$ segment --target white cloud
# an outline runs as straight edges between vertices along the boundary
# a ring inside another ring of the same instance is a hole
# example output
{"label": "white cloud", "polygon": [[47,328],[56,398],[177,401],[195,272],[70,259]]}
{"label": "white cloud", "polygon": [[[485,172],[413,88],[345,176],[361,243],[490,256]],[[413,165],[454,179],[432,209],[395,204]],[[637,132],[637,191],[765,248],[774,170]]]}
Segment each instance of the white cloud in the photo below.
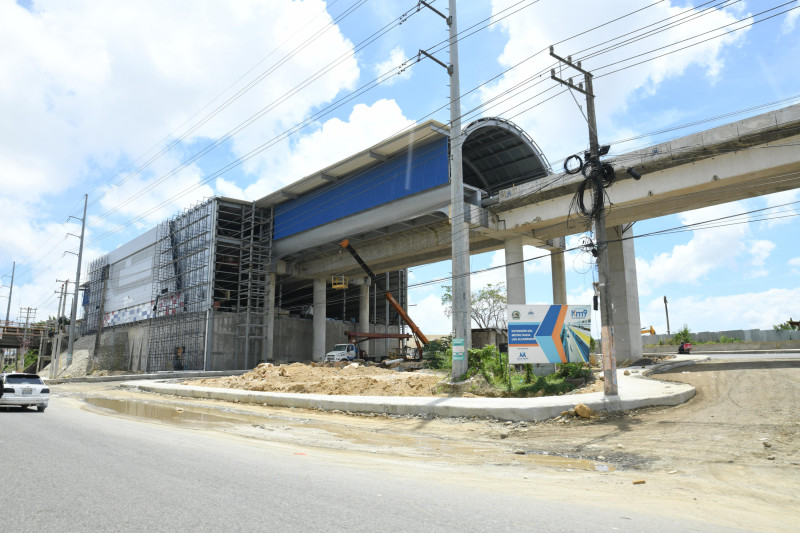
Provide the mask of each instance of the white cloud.
{"label": "white cloud", "polygon": [[452,329],[452,319],[445,315],[444,307],[441,302],[441,296],[436,294],[428,293],[424,296],[420,297],[420,291],[410,290],[409,297],[411,305],[409,309],[409,314],[417,325],[424,333],[432,335],[447,335],[451,333]]}
{"label": "white cloud", "polygon": [[407,118],[394,100],[380,99],[371,105],[356,104],[346,122],[337,118],[329,120],[310,133],[302,136],[286,151],[275,157],[260,179],[245,189],[245,198],[255,199],[341,160],[345,157],[365,149],[415,123]]}
{"label": "white cloud", "polygon": [[[58,192],[86,177],[87,163],[111,165],[121,157],[135,158],[197,111],[253,65],[254,59],[268,54],[305,21],[326,8],[322,0],[237,2],[235,8],[225,4],[198,4],[189,1],[157,2],[73,4],[50,0],[42,0],[32,13],[9,1],[0,4],[0,45],[4,51],[0,70],[0,106],[13,129],[3,128],[0,158],[4,190],[17,181],[27,184],[21,191],[30,196]],[[190,136],[216,138],[286,92],[335,57],[347,52],[352,44],[335,28],[293,57],[290,61]],[[233,151],[240,155],[319,105],[333,98],[340,90],[354,86],[359,73],[353,57],[233,138]],[[266,69],[298,42],[296,38],[257,68],[247,79]],[[310,32],[331,20],[327,14],[302,33]]]}
{"label": "white cloud", "polygon": [[[735,259],[747,250],[744,240],[749,231],[747,225],[738,224],[716,228],[712,231],[695,231],[687,243],[674,246],[671,252],[664,252],[649,260],[640,257],[636,257],[637,275],[639,293],[643,295],[649,294],[657,287],[670,282],[697,283],[716,268],[725,268],[727,272],[734,273],[737,267]],[[735,202],[682,213],[678,217],[685,226],[746,211],[740,202]],[[764,243],[759,246],[762,256],[767,247]]]}
{"label": "white cloud", "polygon": [[407,57],[402,47],[396,47],[391,51],[388,59],[375,65],[374,70],[375,77],[381,76],[399,67],[400,69],[397,73],[386,80],[383,85],[391,85],[400,80],[408,80],[411,76],[411,68],[415,62],[411,61],[406,63]]}
{"label": "white cloud", "polygon": [[800,274],[800,257],[797,257],[793,258],[788,261],[788,265],[791,267],[795,267],[797,268],[792,268],[792,272],[795,274]]}
{"label": "white cloud", "polygon": [[771,228],[796,222],[796,217],[800,212],[796,203],[800,200],[800,190],[795,189],[763,196],[766,206],[771,209],[762,214],[762,217],[768,217],[764,223],[767,228]]}
{"label": "white cloud", "polygon": [[[687,9],[662,2],[638,13],[634,22],[627,18],[603,27],[600,31],[580,33],[584,29],[641,8],[641,3],[634,0],[621,0],[616,2],[574,2],[543,3],[507,18],[495,26],[509,37],[499,60],[501,65],[511,67],[564,38],[565,34],[579,34],[575,38],[556,47],[556,52],[564,58],[605,40],[607,36],[628,33],[632,25],[637,28],[675,15]],[[491,107],[483,111],[487,115],[502,115],[515,121],[535,139],[552,161],[582,148],[574,139],[586,139],[586,123],[573,98],[565,94],[530,112],[522,112],[557,92],[552,90],[541,97],[526,101],[551,85],[549,72],[554,60],[544,52],[507,73],[497,82],[482,89],[481,100],[485,102],[522,83],[522,94],[506,99],[505,95]],[[615,139],[628,136],[632,131],[616,126],[613,116],[623,111],[632,100],[643,95],[653,94],[663,81],[680,76],[691,66],[703,68],[712,84],[724,66],[723,51],[744,40],[747,30],[742,30],[665,57],[652,60],[619,73],[594,80],[594,90],[602,104],[597,106],[598,124],[603,139]],[[668,46],[737,20],[730,11],[710,10],[706,15],[675,26],[669,30],[584,60],[583,67],[601,74],[623,66],[627,63],[603,70],[601,67],[656,48]],[[514,0],[492,0],[492,10],[495,14],[511,5]],[[585,108],[582,95],[575,93],[578,103]],[[576,72],[563,72],[562,77],[574,77]]]}
{"label": "white cloud", "polygon": [[768,271],[764,267],[766,260],[769,256],[776,246],[773,242],[766,240],[756,240],[749,243],[747,250],[751,257],[751,264],[755,269],[751,275],[754,277],[760,277],[768,275]]}
{"label": "white cloud", "polygon": [[794,10],[788,12],[783,22],[781,27],[782,33],[787,34],[791,33],[795,28],[797,24],[798,18],[800,18],[800,1],[798,1]]}
{"label": "white cloud", "polygon": [[[190,165],[160,182],[159,180],[180,164],[179,160],[171,156],[167,156],[155,162],[152,169],[155,176],[145,180],[140,176],[126,176],[127,180],[119,186],[106,188],[99,202],[105,212],[113,210],[116,215],[129,219],[144,215],[139,225],[144,228],[152,227],[159,222],[208,197],[213,196],[214,192],[210,186],[202,184],[203,173],[196,165]],[[176,198],[172,198],[178,193],[183,193]]]}
{"label": "white cloud", "polygon": [[[323,0],[244,0],[233,3],[197,3],[189,0],[98,3],[37,0],[30,12],[12,1],[0,1],[0,110],[0,184],[4,223],[0,244],[5,260],[16,260],[21,277],[14,293],[37,299],[49,293],[56,277],[74,277],[74,266],[60,271],[63,228],[47,220],[52,212],[71,208],[58,195],[68,192],[75,200],[85,191],[96,201],[95,183],[110,194],[98,205],[90,206],[88,235],[93,235],[154,207],[156,211],[130,229],[141,230],[215,192],[207,185],[174,202],[170,197],[204,178],[199,166],[193,164],[125,206],[119,204],[176,166],[190,154],[173,151],[113,191],[108,187],[120,178],[119,170],[147,152],[147,156],[130,166],[134,168],[237,91],[311,35],[332,21]],[[240,156],[307,116],[343,91],[354,87],[359,75],[356,57],[349,51],[353,44],[334,26],[266,78],[188,136],[180,147],[205,146],[286,93],[336,57],[344,57],[335,69],[265,114],[227,142],[223,148]],[[271,160],[283,161],[290,148],[286,142],[250,161],[245,168],[254,172]],[[240,192],[237,185],[223,180],[217,184],[227,193]],[[111,220],[97,217],[101,211],[120,206]],[[269,54],[232,89],[228,86]],[[85,249],[87,259],[104,252],[100,249]]]}

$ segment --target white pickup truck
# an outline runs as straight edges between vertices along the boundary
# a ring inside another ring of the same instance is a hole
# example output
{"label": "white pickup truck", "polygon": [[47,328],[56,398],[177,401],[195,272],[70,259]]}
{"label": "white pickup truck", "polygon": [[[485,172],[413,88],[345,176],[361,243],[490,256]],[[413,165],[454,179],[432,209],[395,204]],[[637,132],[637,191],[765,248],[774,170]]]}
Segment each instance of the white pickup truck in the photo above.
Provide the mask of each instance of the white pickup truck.
{"label": "white pickup truck", "polygon": [[333,350],[327,353],[325,357],[325,362],[335,362],[356,359],[359,355],[359,351],[355,344],[338,344],[334,346]]}

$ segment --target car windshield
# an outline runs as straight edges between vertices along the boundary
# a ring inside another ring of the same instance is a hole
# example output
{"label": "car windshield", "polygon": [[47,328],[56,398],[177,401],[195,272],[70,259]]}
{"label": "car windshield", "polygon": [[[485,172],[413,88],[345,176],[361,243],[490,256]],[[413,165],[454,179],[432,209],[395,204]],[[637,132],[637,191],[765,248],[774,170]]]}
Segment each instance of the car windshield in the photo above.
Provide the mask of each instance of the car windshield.
{"label": "car windshield", "polygon": [[346,344],[338,344],[334,346],[334,350],[332,351],[347,351],[348,347],[348,345]]}
{"label": "car windshield", "polygon": [[20,375],[12,375],[14,374],[6,376],[5,382],[9,384],[35,384],[39,385],[43,384],[42,380],[38,376]]}

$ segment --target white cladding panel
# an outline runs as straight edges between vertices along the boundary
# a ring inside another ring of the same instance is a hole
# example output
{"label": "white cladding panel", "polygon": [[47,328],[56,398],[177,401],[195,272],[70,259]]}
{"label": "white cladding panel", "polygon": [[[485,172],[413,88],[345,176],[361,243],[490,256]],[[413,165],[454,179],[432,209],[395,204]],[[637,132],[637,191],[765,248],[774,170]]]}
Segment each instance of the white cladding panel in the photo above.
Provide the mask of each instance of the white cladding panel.
{"label": "white cladding panel", "polygon": [[156,227],[144,234],[112,251],[109,255],[110,270],[105,303],[105,314],[134,306],[152,302],[152,295],[153,269],[157,234]]}

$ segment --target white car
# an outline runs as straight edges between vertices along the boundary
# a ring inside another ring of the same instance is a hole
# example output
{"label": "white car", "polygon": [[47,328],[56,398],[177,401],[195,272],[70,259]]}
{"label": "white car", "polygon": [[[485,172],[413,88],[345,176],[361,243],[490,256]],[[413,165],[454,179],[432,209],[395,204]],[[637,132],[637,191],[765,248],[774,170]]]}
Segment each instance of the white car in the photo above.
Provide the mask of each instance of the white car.
{"label": "white car", "polygon": [[6,373],[0,375],[0,407],[17,406],[23,407],[31,406],[35,406],[39,412],[43,412],[48,405],[49,399],[49,389],[38,375],[34,374],[20,373]]}
{"label": "white car", "polygon": [[325,362],[335,362],[349,360],[351,361],[359,357],[359,351],[355,344],[338,344],[334,346],[333,350],[327,353],[325,357]]}

